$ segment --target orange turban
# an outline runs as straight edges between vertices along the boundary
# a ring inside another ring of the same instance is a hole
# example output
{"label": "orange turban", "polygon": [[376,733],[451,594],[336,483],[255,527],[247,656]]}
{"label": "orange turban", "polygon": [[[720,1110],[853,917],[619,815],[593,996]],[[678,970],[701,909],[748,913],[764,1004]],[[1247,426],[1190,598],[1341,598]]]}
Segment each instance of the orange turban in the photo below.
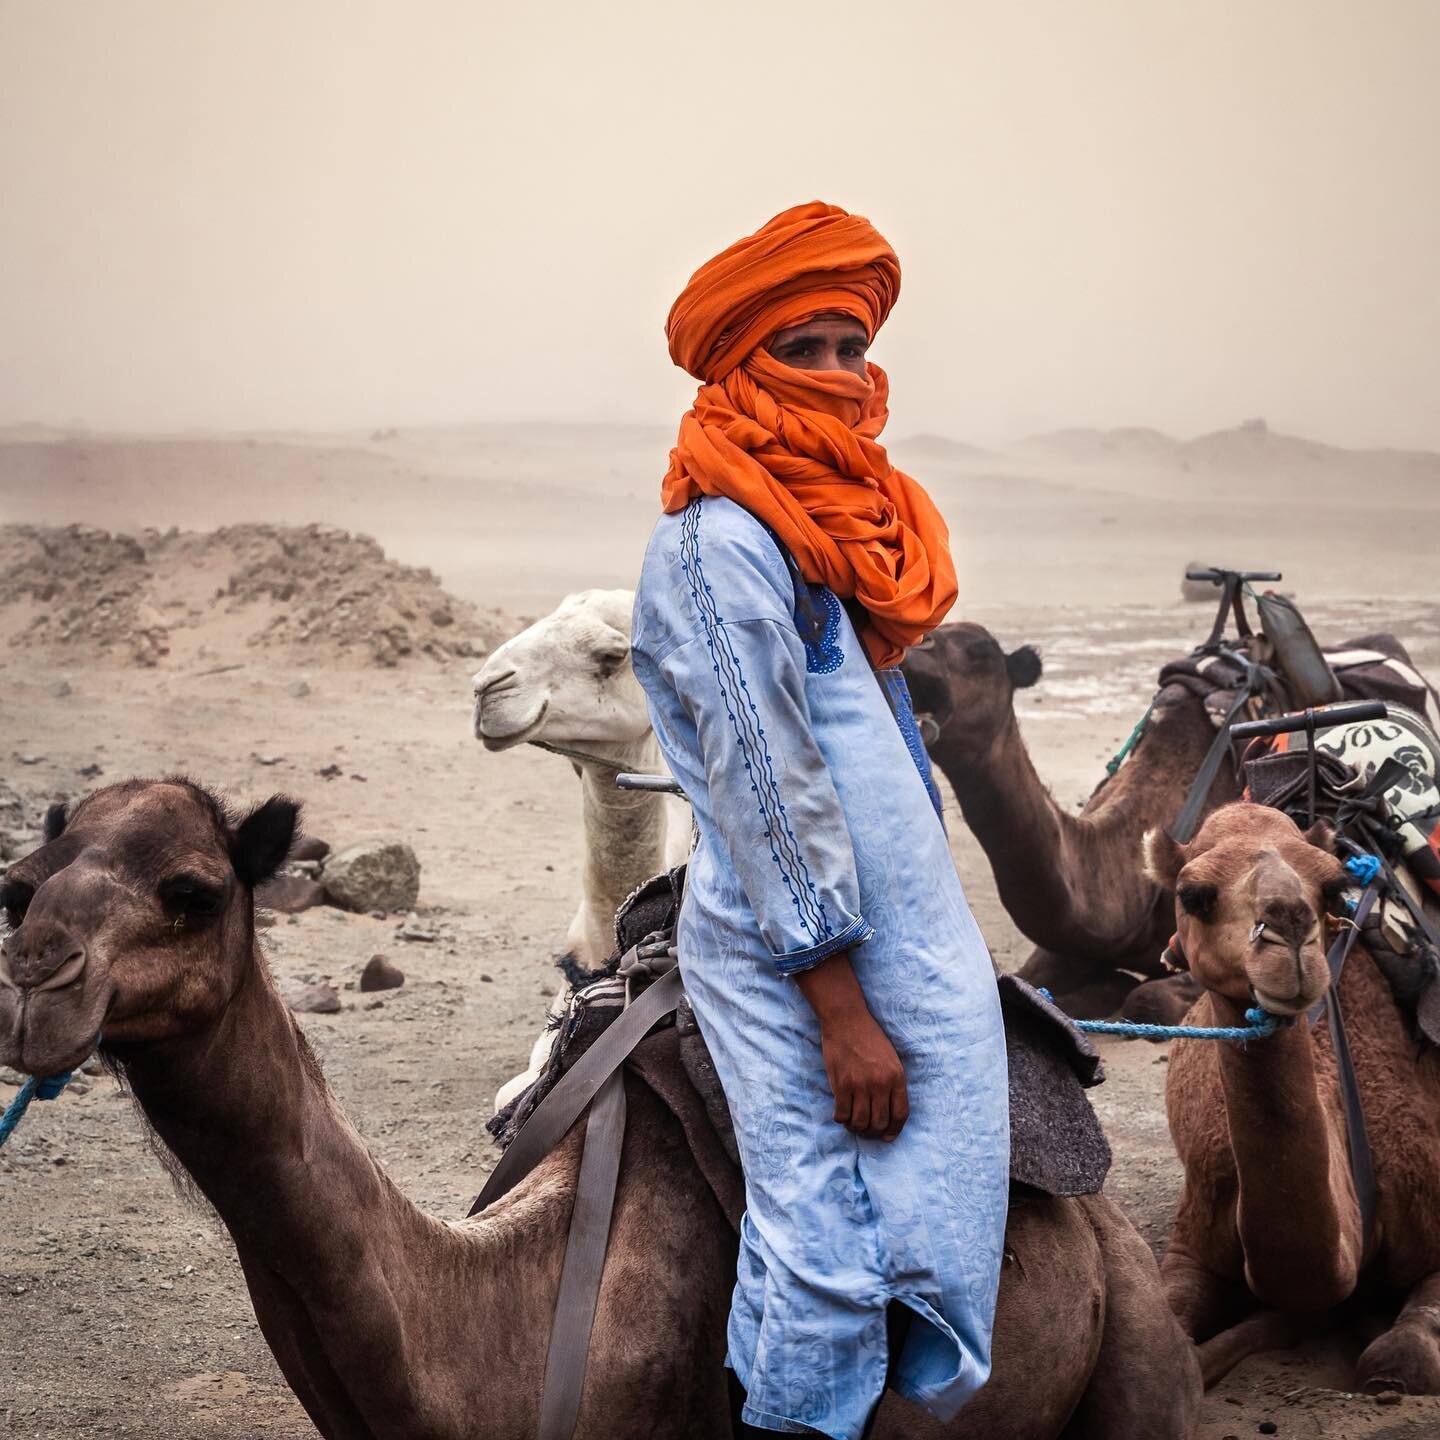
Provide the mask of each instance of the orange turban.
{"label": "orange turban", "polygon": [[939,624],[957,596],[945,522],[922,486],[892,466],[878,438],[888,417],[886,375],[872,363],[865,378],[846,371],[804,371],[783,365],[762,348],[772,335],[825,312],[858,318],[872,339],[888,315],[899,291],[899,260],[869,221],[818,201],[785,211],[699,269],[671,309],[666,329],[672,359],[702,382],[694,407],[684,416],[662,487],[663,509],[675,513],[697,495],[726,495],[768,525],[791,554],[805,579],[859,603],[865,613],[860,636],[876,666],[898,665],[906,649]]}

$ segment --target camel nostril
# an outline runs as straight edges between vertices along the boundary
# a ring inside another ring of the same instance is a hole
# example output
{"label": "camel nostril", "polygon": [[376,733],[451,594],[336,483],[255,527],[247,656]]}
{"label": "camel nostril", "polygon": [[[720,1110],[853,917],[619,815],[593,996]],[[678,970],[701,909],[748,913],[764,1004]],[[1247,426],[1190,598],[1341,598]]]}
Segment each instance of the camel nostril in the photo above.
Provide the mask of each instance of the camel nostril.
{"label": "camel nostril", "polygon": [[516,679],[517,672],[512,668],[501,673],[486,678],[478,674],[473,683],[473,691],[476,698],[481,699],[501,688],[510,688],[510,683]]}
{"label": "camel nostril", "polygon": [[61,989],[77,980],[83,972],[87,958],[87,952],[84,946],[77,943],[65,956],[51,973],[33,987],[36,991],[48,991]]}

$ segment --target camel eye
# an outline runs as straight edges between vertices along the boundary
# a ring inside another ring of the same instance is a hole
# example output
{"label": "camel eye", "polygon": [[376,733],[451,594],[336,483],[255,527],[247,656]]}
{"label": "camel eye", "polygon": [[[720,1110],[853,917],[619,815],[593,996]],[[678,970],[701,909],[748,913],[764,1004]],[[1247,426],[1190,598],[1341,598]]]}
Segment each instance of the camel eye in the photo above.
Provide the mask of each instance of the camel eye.
{"label": "camel eye", "polygon": [[1177,896],[1184,911],[1205,923],[1214,918],[1218,900],[1218,887],[1212,883],[1190,882],[1180,886]]}
{"label": "camel eye", "polygon": [[158,888],[159,896],[167,910],[178,916],[197,920],[211,917],[219,912],[223,898],[221,891],[211,883],[192,876],[181,875],[162,881]]}
{"label": "camel eye", "polygon": [[624,646],[601,649],[597,651],[595,656],[598,670],[602,677],[608,677],[617,673],[629,657],[629,646]]}
{"label": "camel eye", "polygon": [[27,910],[34,893],[31,887],[15,880],[6,880],[0,887],[0,910],[3,910],[6,922],[11,929],[18,929],[23,922]]}

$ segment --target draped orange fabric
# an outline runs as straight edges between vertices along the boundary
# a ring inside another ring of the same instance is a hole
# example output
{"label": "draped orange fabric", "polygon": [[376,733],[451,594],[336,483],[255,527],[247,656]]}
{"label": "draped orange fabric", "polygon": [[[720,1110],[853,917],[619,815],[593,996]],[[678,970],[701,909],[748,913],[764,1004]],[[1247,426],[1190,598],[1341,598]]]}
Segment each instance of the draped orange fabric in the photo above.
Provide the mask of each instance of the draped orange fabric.
{"label": "draped orange fabric", "polygon": [[772,335],[826,312],[859,319],[873,340],[900,290],[898,258],[866,219],[816,201],[785,211],[698,270],[672,308],[666,328],[672,359],[702,382],[693,408],[683,417],[662,488],[663,509],[677,512],[698,494],[727,496],[771,527],[806,578],[858,602],[865,614],[860,636],[874,665],[897,665],[906,649],[939,624],[957,596],[945,522],[921,485],[892,466],[878,438],[887,419],[888,380],[874,363],[865,378],[846,371],[803,371],[781,364],[763,348]]}

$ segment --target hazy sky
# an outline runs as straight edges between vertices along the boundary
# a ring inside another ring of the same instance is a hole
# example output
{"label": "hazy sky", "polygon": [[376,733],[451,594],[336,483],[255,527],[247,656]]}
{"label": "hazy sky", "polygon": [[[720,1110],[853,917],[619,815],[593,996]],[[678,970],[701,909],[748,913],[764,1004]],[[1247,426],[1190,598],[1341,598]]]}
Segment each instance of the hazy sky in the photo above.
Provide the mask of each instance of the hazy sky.
{"label": "hazy sky", "polygon": [[697,263],[788,204],[819,196],[869,215],[897,247],[905,271],[901,301],[874,352],[893,378],[893,434],[926,429],[989,441],[1065,424],[1147,423],[1189,434],[1251,417],[1342,443],[1440,446],[1440,9],[1438,0],[824,0],[610,0],[606,4],[470,0],[0,0],[0,424],[35,420],[113,428],[346,426],[507,419],[673,421],[694,390],[664,351],[667,306]]}

